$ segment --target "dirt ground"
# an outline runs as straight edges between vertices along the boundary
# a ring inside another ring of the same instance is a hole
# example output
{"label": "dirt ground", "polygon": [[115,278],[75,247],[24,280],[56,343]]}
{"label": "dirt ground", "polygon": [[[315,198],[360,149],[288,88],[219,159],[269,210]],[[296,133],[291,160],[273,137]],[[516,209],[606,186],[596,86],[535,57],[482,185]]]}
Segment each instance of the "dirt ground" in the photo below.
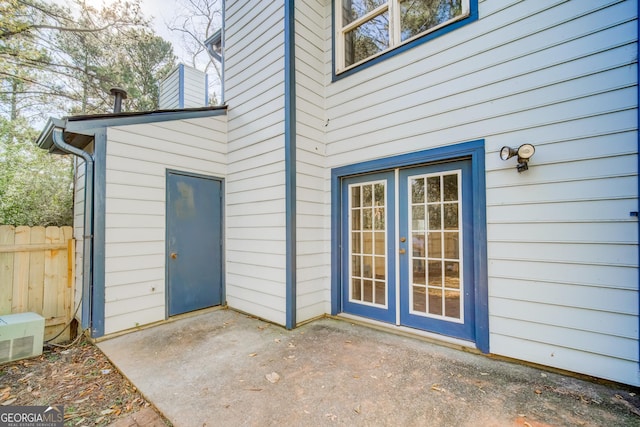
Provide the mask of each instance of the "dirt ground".
{"label": "dirt ground", "polygon": [[80,340],[69,347],[47,347],[41,356],[0,365],[0,405],[39,406],[64,404],[65,426],[107,426],[151,406],[134,386],[122,376],[96,346],[84,340]]}

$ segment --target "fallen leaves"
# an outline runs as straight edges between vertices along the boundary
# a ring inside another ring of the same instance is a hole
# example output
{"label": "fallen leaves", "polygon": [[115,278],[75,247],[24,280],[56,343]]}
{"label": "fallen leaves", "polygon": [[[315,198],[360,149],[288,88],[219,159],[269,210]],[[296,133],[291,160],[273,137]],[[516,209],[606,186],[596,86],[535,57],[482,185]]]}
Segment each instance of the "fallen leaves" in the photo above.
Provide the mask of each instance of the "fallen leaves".
{"label": "fallen leaves", "polygon": [[2,406],[7,406],[12,404],[16,399],[12,394],[12,388],[10,387],[6,387],[1,390],[0,391],[0,401]]}
{"label": "fallen leaves", "polygon": [[65,405],[65,419],[73,425],[104,425],[113,423],[119,416],[135,412],[149,405],[129,382],[115,369],[97,347],[87,342],[80,342],[66,349],[58,348],[48,349],[39,357],[0,366],[0,375],[2,382],[0,389],[0,405],[18,405],[25,406],[59,404]]}

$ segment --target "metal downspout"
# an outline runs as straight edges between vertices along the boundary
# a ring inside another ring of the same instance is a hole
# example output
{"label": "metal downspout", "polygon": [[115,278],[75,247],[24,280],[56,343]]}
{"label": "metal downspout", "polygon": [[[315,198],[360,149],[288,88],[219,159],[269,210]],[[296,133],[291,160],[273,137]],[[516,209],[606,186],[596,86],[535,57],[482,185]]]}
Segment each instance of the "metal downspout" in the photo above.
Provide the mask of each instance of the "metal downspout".
{"label": "metal downspout", "polygon": [[92,279],[93,217],[93,197],[94,175],[94,160],[91,154],[81,149],[68,144],[64,139],[63,129],[55,127],[52,132],[52,140],[54,145],[59,149],[66,153],[81,157],[85,162],[84,226],[83,231],[83,279],[81,299],[82,305],[81,325],[82,329],[86,329],[90,327],[90,313],[91,305],[89,301],[84,301],[85,296],[90,296]]}

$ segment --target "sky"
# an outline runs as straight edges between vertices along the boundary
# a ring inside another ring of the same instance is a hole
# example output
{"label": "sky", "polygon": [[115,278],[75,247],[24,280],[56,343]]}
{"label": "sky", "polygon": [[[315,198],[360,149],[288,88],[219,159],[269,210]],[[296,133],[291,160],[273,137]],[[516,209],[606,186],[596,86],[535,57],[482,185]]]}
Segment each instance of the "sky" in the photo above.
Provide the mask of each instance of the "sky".
{"label": "sky", "polygon": [[[174,53],[178,59],[178,63],[182,62],[187,65],[191,65],[191,59],[184,49],[180,33],[169,30],[167,26],[175,17],[181,13],[182,7],[179,0],[141,0],[143,15],[151,20],[153,28],[158,36],[172,43]],[[215,70],[210,69],[208,72],[210,85],[209,90],[210,94],[215,93],[219,98],[221,90],[220,83]],[[89,4],[97,8],[110,3],[116,0],[84,0]],[[199,69],[203,69],[207,62],[208,57],[200,57],[206,62],[197,64]],[[66,1],[64,0],[52,0],[55,1]]]}
{"label": "sky", "polygon": [[[142,0],[141,3],[144,15],[148,18],[152,18],[152,25],[157,35],[172,43],[176,56],[181,60],[185,55],[181,42],[179,34],[168,29],[166,24],[171,22],[176,13],[176,9],[178,8],[176,0]],[[87,0],[87,3],[96,7],[112,3],[112,0]]]}
{"label": "sky", "polygon": [[175,32],[171,32],[167,27],[166,23],[170,22],[175,13],[176,7],[176,0],[143,0],[142,6],[145,16],[149,17],[153,17],[153,27],[158,35],[168,41],[172,42],[175,54],[179,57],[182,50],[179,37]]}

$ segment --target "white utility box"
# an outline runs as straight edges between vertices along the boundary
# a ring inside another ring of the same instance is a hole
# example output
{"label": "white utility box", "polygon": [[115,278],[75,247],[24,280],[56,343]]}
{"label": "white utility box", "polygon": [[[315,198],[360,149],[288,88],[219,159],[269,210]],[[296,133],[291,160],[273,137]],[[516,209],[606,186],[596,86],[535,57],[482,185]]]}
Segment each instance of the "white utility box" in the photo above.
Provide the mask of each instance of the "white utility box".
{"label": "white utility box", "polygon": [[0,363],[10,362],[15,360],[42,355],[43,346],[45,319],[36,313],[28,312],[0,316]]}

